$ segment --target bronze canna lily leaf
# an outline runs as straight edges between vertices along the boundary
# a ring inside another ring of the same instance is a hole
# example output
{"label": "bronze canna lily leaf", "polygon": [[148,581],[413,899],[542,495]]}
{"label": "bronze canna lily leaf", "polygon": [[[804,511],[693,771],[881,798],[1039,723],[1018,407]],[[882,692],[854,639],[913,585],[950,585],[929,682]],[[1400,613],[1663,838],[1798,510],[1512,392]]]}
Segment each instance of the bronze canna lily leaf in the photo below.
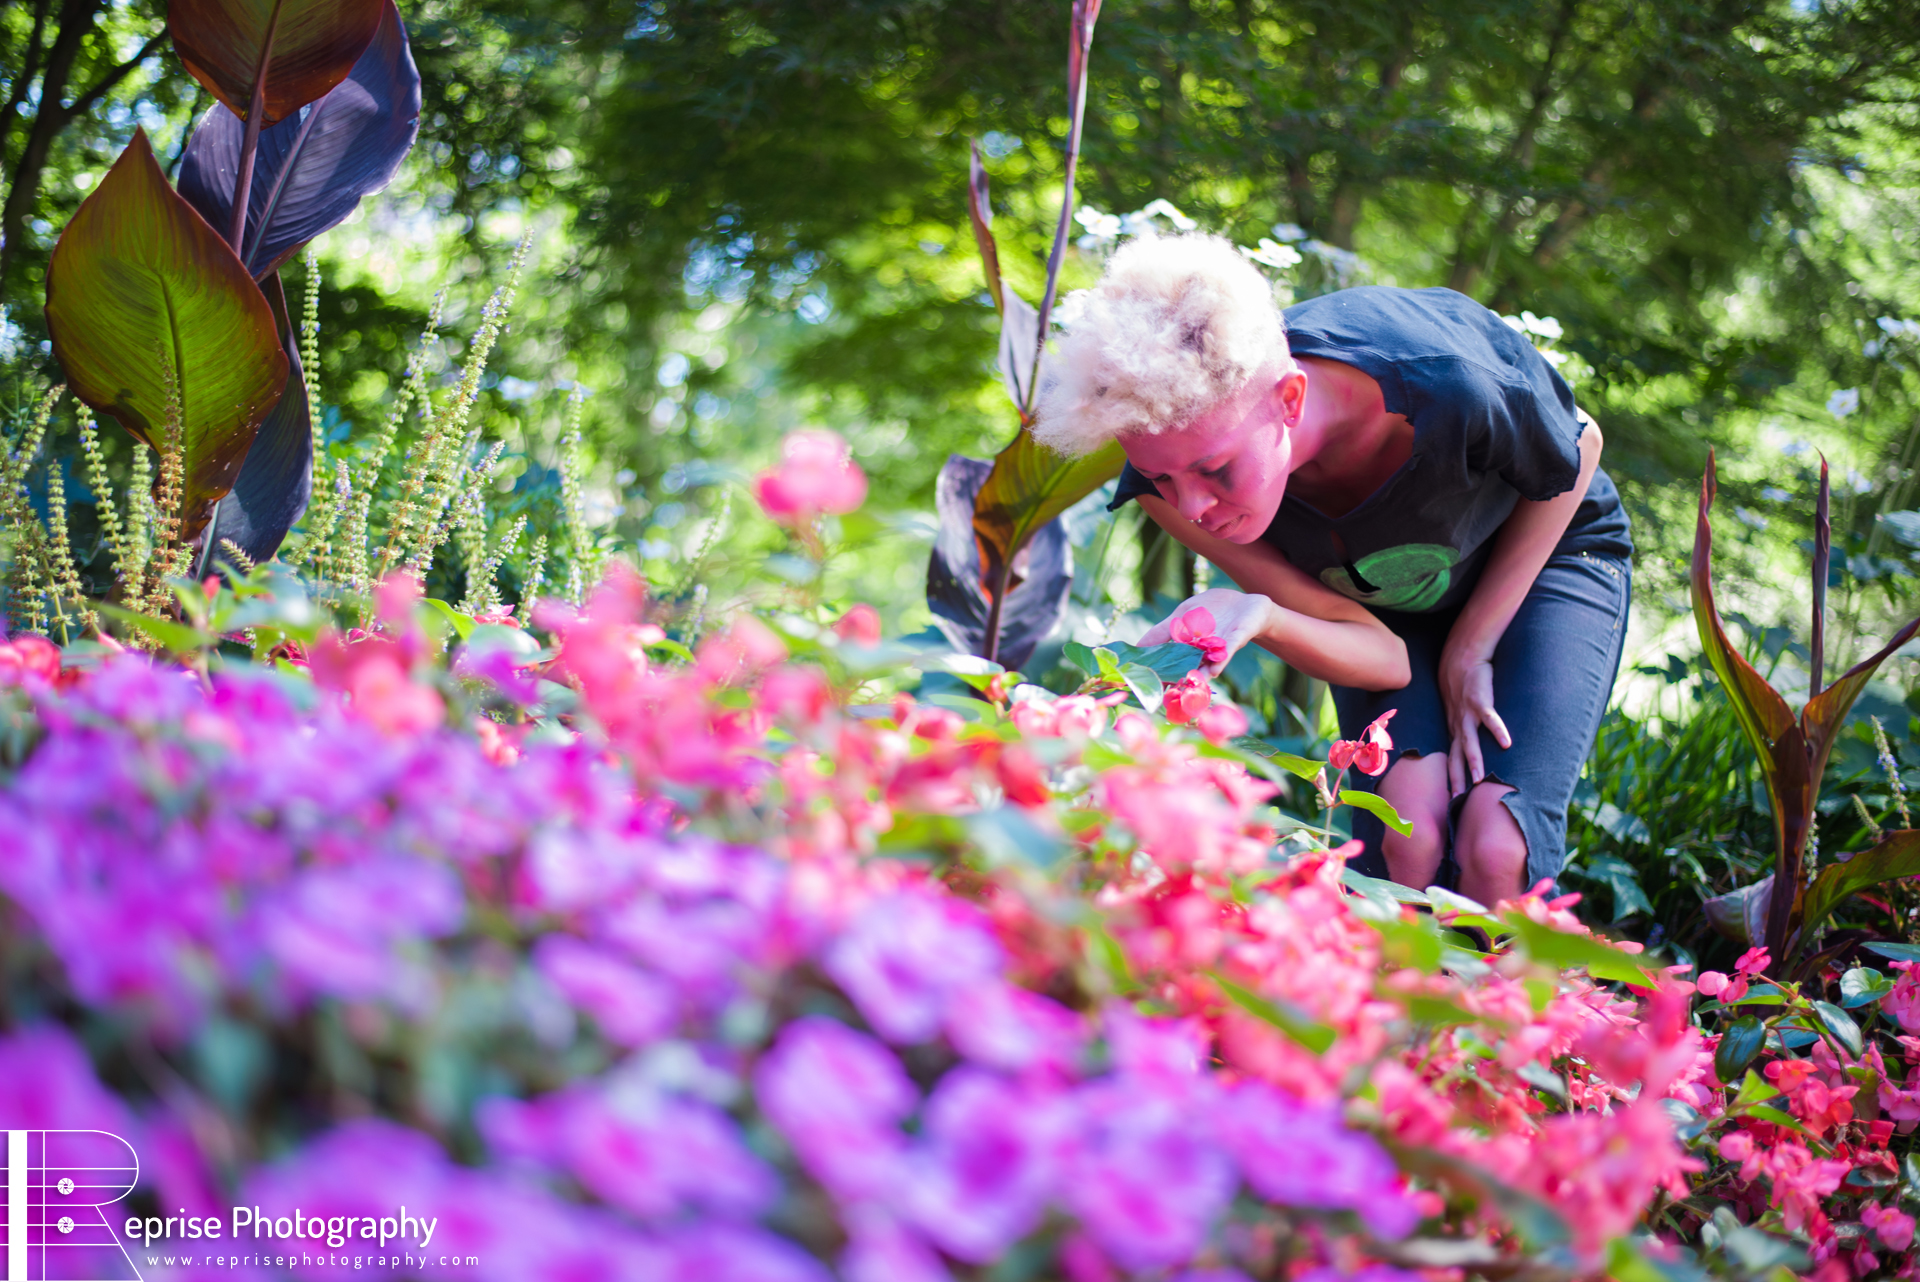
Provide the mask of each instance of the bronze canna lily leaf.
{"label": "bronze canna lily leaf", "polygon": [[162,448],[169,387],[177,397],[185,462],[184,537],[192,537],[205,525],[215,503],[232,488],[259,425],[287,388],[289,367],[268,301],[222,237],[167,184],[143,130],[132,141],[73,217],[54,249],[48,269],[46,313],[55,353],[76,396],[157,449]]}
{"label": "bronze canna lily leaf", "polygon": [[1888,879],[1920,873],[1920,856],[1899,832],[1878,847],[1826,868],[1810,888],[1806,885],[1805,858],[1826,763],[1849,710],[1880,665],[1920,630],[1920,618],[1903,627],[1887,645],[1821,689],[1824,664],[1824,601],[1830,542],[1828,473],[1822,461],[1816,523],[1811,697],[1798,715],[1731,643],[1717,613],[1712,588],[1710,511],[1716,494],[1715,462],[1711,450],[1703,478],[1691,572],[1693,609],[1705,656],[1720,680],[1741,727],[1757,752],[1774,819],[1777,862],[1767,890],[1757,884],[1707,901],[1707,916],[1728,933],[1750,935],[1759,904],[1765,903],[1765,944],[1782,961],[1798,953],[1806,928],[1816,924],[1848,895]]}

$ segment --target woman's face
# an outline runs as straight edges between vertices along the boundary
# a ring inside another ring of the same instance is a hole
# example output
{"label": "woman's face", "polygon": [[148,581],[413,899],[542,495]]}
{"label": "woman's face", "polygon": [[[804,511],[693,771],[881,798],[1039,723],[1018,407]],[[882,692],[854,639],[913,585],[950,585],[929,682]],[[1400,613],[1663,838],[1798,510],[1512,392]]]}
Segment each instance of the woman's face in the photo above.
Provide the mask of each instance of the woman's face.
{"label": "woman's face", "polygon": [[1181,427],[1158,434],[1137,434],[1121,438],[1128,459],[1180,514],[1209,534],[1233,543],[1251,544],[1269,527],[1283,499],[1291,461],[1291,425],[1298,420],[1307,380],[1298,369],[1258,374],[1243,391]]}

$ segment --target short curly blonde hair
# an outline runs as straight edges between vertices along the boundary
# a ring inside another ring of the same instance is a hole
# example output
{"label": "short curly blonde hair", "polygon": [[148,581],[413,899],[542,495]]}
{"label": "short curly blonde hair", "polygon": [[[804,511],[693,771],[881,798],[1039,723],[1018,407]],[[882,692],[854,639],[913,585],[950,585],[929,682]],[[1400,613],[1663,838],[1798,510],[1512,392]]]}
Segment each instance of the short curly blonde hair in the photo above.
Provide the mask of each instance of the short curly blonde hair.
{"label": "short curly blonde hair", "polygon": [[1264,367],[1291,368],[1284,324],[1268,280],[1229,241],[1210,234],[1136,239],[1116,252],[1099,284],[1078,296],[1079,311],[1060,345],[1056,379],[1042,389],[1033,433],[1039,442],[1070,457],[1086,454],[1115,438],[1136,433],[1154,434],[1180,427],[1243,388]]}

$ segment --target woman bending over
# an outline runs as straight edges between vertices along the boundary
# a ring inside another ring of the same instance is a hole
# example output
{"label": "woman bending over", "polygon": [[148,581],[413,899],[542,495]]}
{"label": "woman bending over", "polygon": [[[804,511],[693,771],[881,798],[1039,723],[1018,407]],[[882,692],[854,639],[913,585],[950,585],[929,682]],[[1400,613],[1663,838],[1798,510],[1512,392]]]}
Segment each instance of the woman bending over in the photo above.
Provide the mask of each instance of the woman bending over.
{"label": "woman bending over", "polygon": [[[1489,905],[1557,874],[1563,862],[1567,804],[1607,703],[1623,646],[1630,595],[1630,530],[1614,484],[1598,467],[1603,438],[1552,366],[1489,309],[1450,289],[1351,288],[1277,310],[1268,281],[1224,239],[1192,235],[1135,241],[1117,253],[1061,344],[1061,374],[1043,394],[1035,436],[1058,451],[1078,455],[1118,438],[1128,458],[1114,506],[1134,499],[1174,538],[1221,569],[1239,588],[1203,591],[1176,609],[1209,608],[1231,652],[1252,641],[1331,687],[1345,738],[1392,708],[1396,756],[1377,789],[1415,828],[1404,838],[1358,812],[1359,869],[1420,888],[1440,880]],[[1167,641],[1169,619],[1146,633],[1143,645]]]}

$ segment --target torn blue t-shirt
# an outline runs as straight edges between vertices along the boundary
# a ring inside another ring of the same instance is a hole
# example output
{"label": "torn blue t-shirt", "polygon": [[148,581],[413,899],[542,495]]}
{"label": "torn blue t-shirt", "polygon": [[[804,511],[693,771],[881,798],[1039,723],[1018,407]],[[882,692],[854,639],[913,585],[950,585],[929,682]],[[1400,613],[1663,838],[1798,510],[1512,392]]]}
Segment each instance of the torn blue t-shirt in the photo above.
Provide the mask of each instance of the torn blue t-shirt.
{"label": "torn blue t-shirt", "polygon": [[[1378,609],[1424,613],[1450,609],[1464,602],[1492,551],[1493,537],[1522,497],[1540,502],[1566,492],[1578,481],[1580,425],[1570,387],[1531,343],[1490,310],[1457,291],[1367,286],[1318,296],[1285,309],[1289,345],[1294,355],[1329,359],[1361,369],[1381,386],[1387,412],[1405,415],[1416,431],[1410,458],[1369,497],[1345,515],[1331,518],[1289,491],[1263,538],[1296,566],[1344,595]],[[1555,552],[1626,558],[1633,552],[1629,524],[1615,485],[1598,469]],[[1113,507],[1156,489],[1129,464],[1121,476]]]}

